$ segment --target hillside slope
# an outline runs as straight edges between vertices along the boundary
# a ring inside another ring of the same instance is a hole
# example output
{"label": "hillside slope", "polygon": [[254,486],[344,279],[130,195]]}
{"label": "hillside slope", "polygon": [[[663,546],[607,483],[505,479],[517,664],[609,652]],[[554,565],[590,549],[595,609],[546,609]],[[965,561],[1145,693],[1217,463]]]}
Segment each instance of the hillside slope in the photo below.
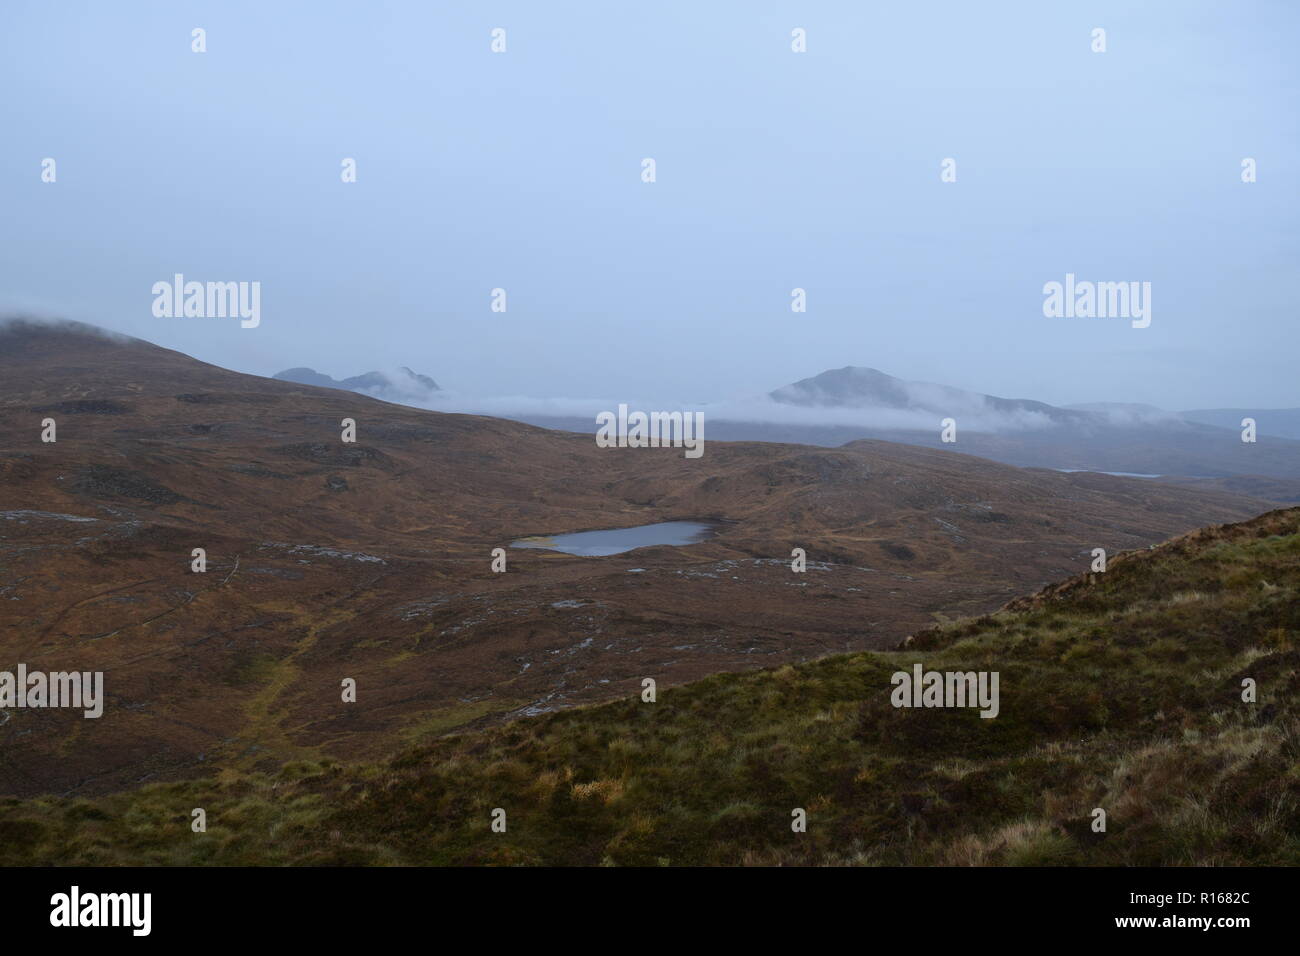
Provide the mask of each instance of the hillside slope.
{"label": "hillside slope", "polygon": [[[297,762],[278,772],[154,786],[93,801],[46,798],[0,804],[0,862],[255,864],[1032,864],[1211,865],[1300,864],[1300,509],[1289,509],[1233,526],[1212,528],[1114,559],[1105,574],[1077,576],[991,614],[918,633],[897,652],[865,652],[746,674],[720,675],[663,692],[654,704],[632,697],[446,738],[375,765]],[[1000,672],[1000,713],[988,720],[969,709],[896,709],[890,704],[892,674],[920,662],[927,670]],[[189,831],[193,807],[207,810],[207,833]],[[791,832],[794,808],[807,810],[807,833]],[[1258,702],[1241,700],[1245,678],[1258,682]],[[507,832],[490,831],[494,809],[506,811]],[[1107,812],[1105,833],[1091,827],[1097,807]]]}
{"label": "hillside slope", "polygon": [[[867,441],[848,449],[708,442],[703,458],[685,459],[680,449],[599,449],[591,439],[495,419],[406,408],[355,394],[233,373],[156,346],[73,328],[16,326],[0,331],[0,659],[34,669],[104,671],[109,701],[103,718],[89,721],[66,711],[14,710],[0,724],[0,795],[91,794],[179,777],[273,768],[293,760],[376,758],[448,730],[628,694],[649,674],[667,686],[708,675],[891,645],[942,616],[987,612],[1014,595],[1087,566],[1092,548],[1133,549],[1204,524],[1257,515],[1268,506],[1254,498],[1160,486],[1142,480],[1025,471],[950,452]],[[676,520],[714,520],[720,533],[688,548],[656,547],[604,559],[511,549],[506,574],[491,571],[491,551],[521,537]],[[341,704],[339,686],[346,677],[358,682],[357,702]],[[807,574],[789,569],[794,547],[807,551]],[[357,442],[340,442],[340,422],[356,421]],[[194,548],[207,551],[207,572],[190,570]],[[46,419],[57,422],[57,443],[40,441]]]}

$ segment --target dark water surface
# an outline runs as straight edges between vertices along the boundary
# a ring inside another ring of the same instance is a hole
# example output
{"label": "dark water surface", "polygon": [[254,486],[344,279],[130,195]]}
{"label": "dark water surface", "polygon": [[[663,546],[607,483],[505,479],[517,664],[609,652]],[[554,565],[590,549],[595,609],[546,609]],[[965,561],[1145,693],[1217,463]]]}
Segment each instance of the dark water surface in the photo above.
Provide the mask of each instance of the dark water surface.
{"label": "dark water surface", "polygon": [[511,547],[548,549],[581,556],[606,556],[654,545],[688,545],[705,539],[713,531],[713,525],[699,522],[678,521],[659,523],[627,528],[592,531],[560,535],[528,537],[513,542]]}

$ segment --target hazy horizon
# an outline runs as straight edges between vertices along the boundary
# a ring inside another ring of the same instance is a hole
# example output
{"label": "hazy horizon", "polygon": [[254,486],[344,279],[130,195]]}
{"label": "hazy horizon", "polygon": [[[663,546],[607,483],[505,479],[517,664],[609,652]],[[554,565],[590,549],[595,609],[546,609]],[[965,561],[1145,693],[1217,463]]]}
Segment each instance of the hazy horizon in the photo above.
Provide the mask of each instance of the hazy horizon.
{"label": "hazy horizon", "polygon": [[[1300,406],[1295,383],[1299,85],[1294,57],[1300,9],[1272,2],[1251,17],[1200,3],[887,7],[671,3],[592,15],[580,5],[497,3],[475,9],[266,7],[250,3],[140,4],[124,9],[70,3],[63,18],[32,2],[0,10],[7,85],[0,177],[7,184],[0,308],[84,321],[145,339],[227,368],[264,375],[304,365],[338,378],[406,365],[463,394],[725,402],[848,365],[872,367],[899,378],[1060,405],[1095,402],[1146,403],[1169,409]],[[1152,282],[1152,321],[1044,318],[1042,285],[1070,273],[1087,280]],[[198,281],[260,281],[262,322],[153,317],[151,285],[179,273]],[[1258,161],[1258,183],[1240,181],[1242,158]],[[791,313],[791,289],[807,289],[807,313]],[[492,289],[508,290],[508,312],[489,310]],[[791,52],[791,29],[807,30],[807,53]],[[356,158],[357,183],[340,181],[342,159]],[[491,30],[507,30],[507,52],[491,53]],[[192,28],[206,29],[206,53],[191,52]],[[940,182],[940,163],[955,158],[957,182]],[[1106,29],[1107,52],[1090,51],[1093,28]],[[657,181],[641,182],[642,158],[656,159]],[[44,158],[57,160],[57,181],[41,182]]]}

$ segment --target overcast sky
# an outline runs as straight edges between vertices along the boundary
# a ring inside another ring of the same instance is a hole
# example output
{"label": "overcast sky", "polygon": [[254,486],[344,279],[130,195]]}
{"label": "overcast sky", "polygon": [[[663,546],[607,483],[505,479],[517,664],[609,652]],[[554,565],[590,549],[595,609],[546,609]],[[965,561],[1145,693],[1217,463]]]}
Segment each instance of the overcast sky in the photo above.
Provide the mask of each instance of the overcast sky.
{"label": "overcast sky", "polygon": [[[406,364],[463,393],[550,396],[666,396],[690,403],[753,394],[845,364],[871,366],[897,376],[1053,402],[1146,402],[1170,408],[1299,406],[1300,184],[1300,4],[1288,2],[1012,3],[712,2],[181,3],[3,2],[0,19],[0,306],[94,322],[239,370],[264,374],[303,364],[339,377]],[[1135,330],[1126,319],[1044,318],[1042,285],[1070,272],[1085,280],[1152,282],[1151,326]],[[179,272],[192,280],[260,281],[263,313],[258,329],[220,318],[154,318],[152,285]],[[790,312],[792,288],[807,289],[807,313]],[[1241,182],[1242,158],[1258,161],[1258,183]],[[508,312],[489,311],[494,287],[507,289]],[[340,182],[343,158],[356,158],[358,182]],[[793,28],[807,30],[807,53],[791,52]],[[193,28],[206,29],[207,53],[191,52]],[[940,163],[955,158],[957,182],[940,182]],[[41,182],[42,159],[56,159],[57,182]],[[506,29],[506,53],[492,53],[490,32]],[[1091,52],[1093,28],[1106,29],[1106,53]],[[656,160],[657,182],[641,182],[644,157]]]}

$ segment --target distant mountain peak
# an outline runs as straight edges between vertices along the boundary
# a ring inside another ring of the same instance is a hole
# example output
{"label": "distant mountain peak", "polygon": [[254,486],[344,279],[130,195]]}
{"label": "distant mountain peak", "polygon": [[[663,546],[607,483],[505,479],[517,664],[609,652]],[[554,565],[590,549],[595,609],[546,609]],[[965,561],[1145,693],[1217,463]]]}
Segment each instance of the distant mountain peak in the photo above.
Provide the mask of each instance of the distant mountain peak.
{"label": "distant mountain peak", "polygon": [[880,408],[950,415],[975,412],[1030,413],[1055,421],[1079,421],[1091,418],[1090,413],[1064,409],[1041,402],[1025,399],[1007,399],[933,383],[905,381],[869,367],[844,366],[779,388],[768,394],[775,402],[806,407],[841,408]]}
{"label": "distant mountain peak", "polygon": [[915,407],[909,397],[906,383],[874,368],[846,366],[838,369],[829,370],[775,390],[769,394],[774,400],[786,404],[806,406],[842,407],[860,407],[864,406],[906,409]]}
{"label": "distant mountain peak", "polygon": [[440,388],[433,379],[425,375],[417,373],[405,366],[401,366],[399,370],[428,389],[433,390],[440,390]]}
{"label": "distant mountain peak", "polygon": [[344,387],[340,382],[327,375],[321,374],[308,367],[296,367],[281,371],[272,376],[274,379],[292,382],[298,384],[338,388]]}
{"label": "distant mountain peak", "polygon": [[339,380],[308,367],[295,367],[276,373],[272,378],[306,385],[348,390],[399,403],[404,399],[426,397],[428,393],[442,390],[431,377],[415,372],[408,367],[402,366],[392,373],[373,371]]}

